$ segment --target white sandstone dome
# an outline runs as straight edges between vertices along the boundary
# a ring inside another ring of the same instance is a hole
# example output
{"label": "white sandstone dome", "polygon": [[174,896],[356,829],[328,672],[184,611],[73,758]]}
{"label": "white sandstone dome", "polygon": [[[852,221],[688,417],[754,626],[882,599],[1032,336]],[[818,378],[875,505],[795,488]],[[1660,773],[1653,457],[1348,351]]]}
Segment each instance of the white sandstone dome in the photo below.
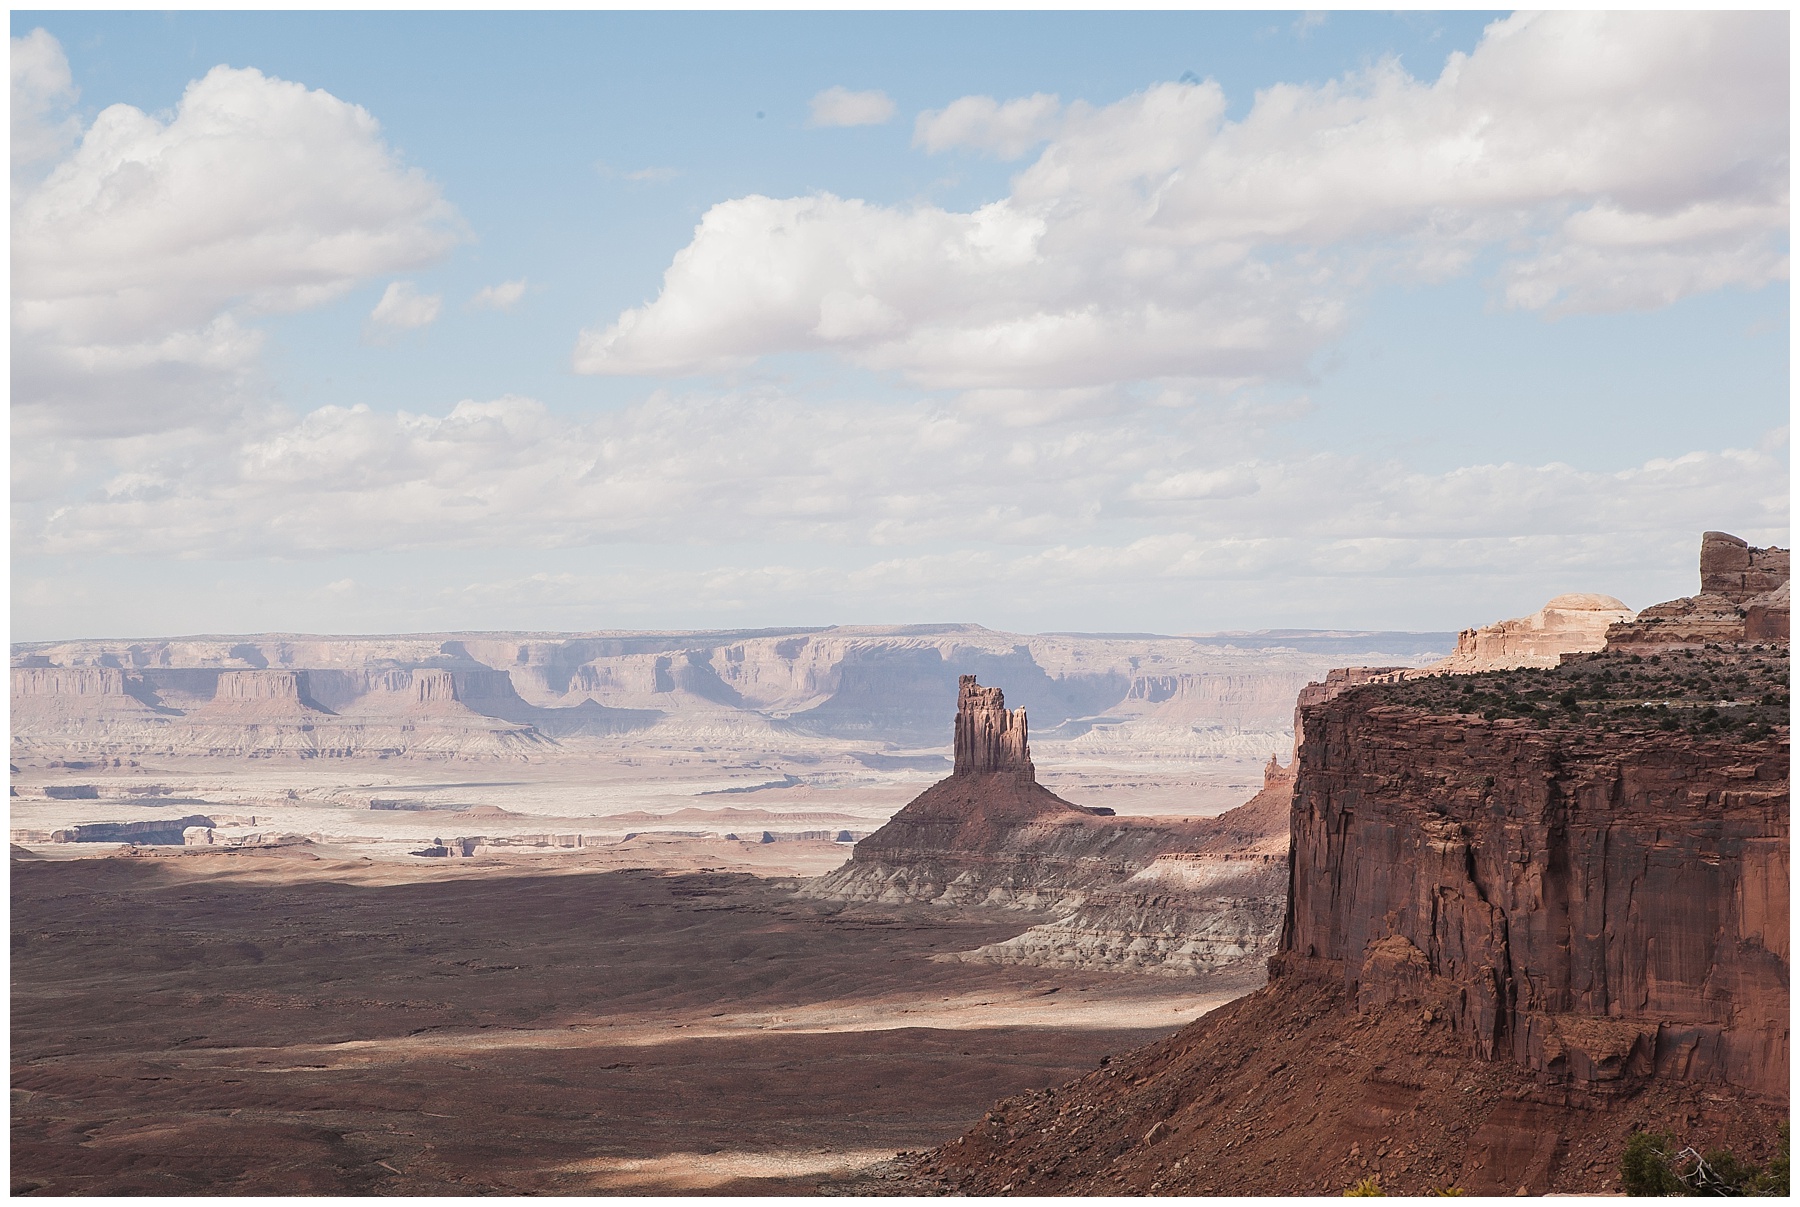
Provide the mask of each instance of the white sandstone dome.
{"label": "white sandstone dome", "polygon": [[1544,605],[1544,611],[1589,612],[1631,612],[1628,606],[1616,598],[1596,593],[1569,593],[1554,597]]}

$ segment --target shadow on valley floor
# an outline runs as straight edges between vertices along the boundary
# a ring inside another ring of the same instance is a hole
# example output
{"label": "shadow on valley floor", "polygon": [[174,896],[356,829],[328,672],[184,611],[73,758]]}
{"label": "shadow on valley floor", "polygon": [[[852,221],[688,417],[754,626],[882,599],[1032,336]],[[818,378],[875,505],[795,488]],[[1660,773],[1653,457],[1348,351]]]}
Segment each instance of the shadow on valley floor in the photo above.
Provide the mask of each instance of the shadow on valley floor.
{"label": "shadow on valley floor", "polygon": [[798,1193],[863,1186],[889,1155],[953,1139],[998,1097],[1063,1082],[1253,986],[933,961],[930,956],[1006,939],[1029,923],[927,908],[843,908],[799,900],[779,884],[739,875],[458,869],[209,856],[13,863],[12,1174],[15,1193]]}

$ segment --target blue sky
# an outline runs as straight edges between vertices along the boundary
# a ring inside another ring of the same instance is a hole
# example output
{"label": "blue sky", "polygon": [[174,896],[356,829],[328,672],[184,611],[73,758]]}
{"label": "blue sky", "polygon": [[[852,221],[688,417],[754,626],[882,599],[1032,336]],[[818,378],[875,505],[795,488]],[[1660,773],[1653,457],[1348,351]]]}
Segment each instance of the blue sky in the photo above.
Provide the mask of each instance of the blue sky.
{"label": "blue sky", "polygon": [[14,639],[210,631],[641,628],[967,620],[1015,630],[1196,630],[1268,627],[1456,628],[1530,610],[1560,590],[1605,591],[1636,607],[1691,590],[1699,531],[1722,528],[1787,543],[1786,16],[1552,17],[1494,25],[1504,14],[15,14]]}

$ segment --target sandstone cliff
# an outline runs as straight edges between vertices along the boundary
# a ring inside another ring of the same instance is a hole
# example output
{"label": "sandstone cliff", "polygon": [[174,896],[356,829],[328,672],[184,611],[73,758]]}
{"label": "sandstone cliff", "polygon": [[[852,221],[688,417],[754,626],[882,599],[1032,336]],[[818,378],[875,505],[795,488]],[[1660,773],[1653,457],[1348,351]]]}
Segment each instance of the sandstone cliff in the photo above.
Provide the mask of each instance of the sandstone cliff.
{"label": "sandstone cliff", "polygon": [[1292,820],[1292,879],[1283,951],[1296,969],[1320,961],[1365,1005],[1412,999],[1445,1016],[1480,1057],[1511,1059],[1585,1094],[1617,1094],[1654,1075],[1714,1081],[1777,1099],[1787,1087],[1787,655],[1741,649],[1653,666],[1618,650],[1546,671],[1489,677],[1481,683],[1435,681],[1371,686],[1324,703],[1308,714]]}
{"label": "sandstone cliff", "polygon": [[1587,593],[1557,595],[1531,616],[1501,621],[1483,628],[1464,629],[1459,635],[1454,655],[1414,673],[1427,674],[1556,666],[1565,654],[1596,651],[1604,647],[1609,626],[1633,620],[1632,610],[1611,596]]}
{"label": "sandstone cliff", "polygon": [[1628,646],[1638,650],[1709,643],[1788,641],[1790,628],[1788,577],[1790,551],[1779,548],[1755,549],[1739,538],[1722,532],[1706,532],[1703,537],[1700,555],[1700,593],[1645,608],[1634,620],[1613,625],[1606,631],[1607,646]]}

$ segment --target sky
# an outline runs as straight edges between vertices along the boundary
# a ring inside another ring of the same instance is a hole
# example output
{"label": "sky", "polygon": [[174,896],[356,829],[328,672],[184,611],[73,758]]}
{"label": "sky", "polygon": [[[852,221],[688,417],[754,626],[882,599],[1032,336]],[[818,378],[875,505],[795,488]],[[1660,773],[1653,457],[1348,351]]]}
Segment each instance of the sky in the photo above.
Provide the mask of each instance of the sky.
{"label": "sky", "polygon": [[1603,592],[1638,607],[1695,591],[1702,530],[1788,545],[1788,17],[1786,13],[536,13],[169,13],[13,12],[12,638],[16,640],[265,632],[675,629],[968,621],[1011,631],[1192,632],[1276,628],[1451,630],[1527,613],[1562,591]]}

